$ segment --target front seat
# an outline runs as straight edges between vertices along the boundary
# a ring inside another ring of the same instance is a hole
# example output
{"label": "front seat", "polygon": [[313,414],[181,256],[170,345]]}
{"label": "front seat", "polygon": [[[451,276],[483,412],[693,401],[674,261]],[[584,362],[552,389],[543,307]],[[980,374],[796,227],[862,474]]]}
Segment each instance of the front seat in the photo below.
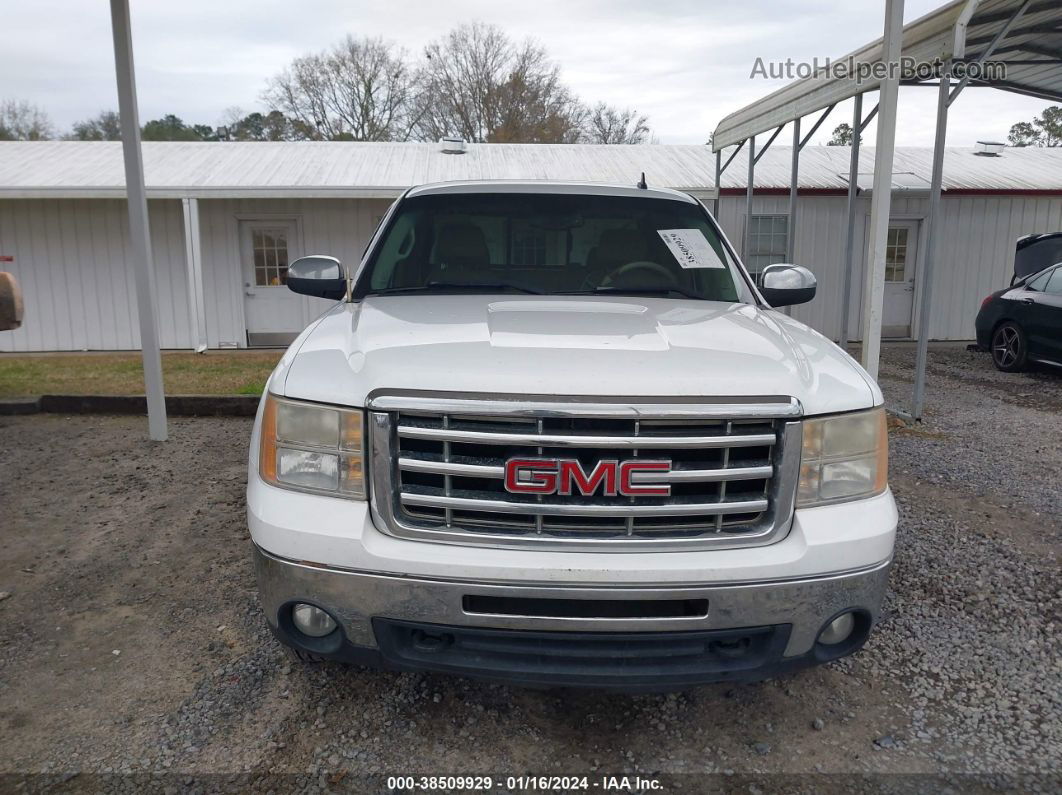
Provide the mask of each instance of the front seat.
{"label": "front seat", "polygon": [[482,229],[477,225],[465,223],[452,223],[441,227],[437,234],[432,261],[432,280],[469,281],[479,279],[488,271],[490,263],[490,254]]}

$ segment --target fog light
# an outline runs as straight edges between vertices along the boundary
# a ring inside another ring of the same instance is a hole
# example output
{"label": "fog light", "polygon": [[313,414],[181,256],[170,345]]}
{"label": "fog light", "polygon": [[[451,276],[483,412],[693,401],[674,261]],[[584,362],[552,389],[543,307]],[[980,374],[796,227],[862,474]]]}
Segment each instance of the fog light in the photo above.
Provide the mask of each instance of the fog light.
{"label": "fog light", "polygon": [[307,636],[314,637],[322,637],[331,633],[336,627],[336,622],[324,611],[314,605],[303,603],[296,603],[292,610],[292,619],[296,628]]}
{"label": "fog light", "polygon": [[821,632],[818,637],[818,642],[825,645],[834,645],[847,640],[852,633],[855,625],[854,613],[848,612],[839,616],[829,623]]}

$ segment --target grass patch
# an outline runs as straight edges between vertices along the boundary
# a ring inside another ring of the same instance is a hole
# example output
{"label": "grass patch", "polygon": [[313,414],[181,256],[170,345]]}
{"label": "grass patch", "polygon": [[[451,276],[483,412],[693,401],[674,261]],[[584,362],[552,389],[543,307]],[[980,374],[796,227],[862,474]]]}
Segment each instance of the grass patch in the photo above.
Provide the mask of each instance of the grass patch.
{"label": "grass patch", "polygon": [[[25,397],[46,394],[99,394],[136,395],[145,394],[140,353],[85,353],[36,355],[0,354],[0,398]],[[282,355],[281,351],[255,352],[218,352],[204,354],[164,353],[162,359],[165,390],[169,394],[220,394],[256,395],[261,393],[269,375]]]}

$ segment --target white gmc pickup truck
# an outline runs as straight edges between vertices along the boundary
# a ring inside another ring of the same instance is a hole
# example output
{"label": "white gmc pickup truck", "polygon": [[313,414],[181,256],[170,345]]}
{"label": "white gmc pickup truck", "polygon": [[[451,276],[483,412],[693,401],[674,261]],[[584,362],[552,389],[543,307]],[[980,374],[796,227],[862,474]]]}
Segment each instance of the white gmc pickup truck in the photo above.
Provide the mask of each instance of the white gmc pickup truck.
{"label": "white gmc pickup truck", "polygon": [[708,212],[694,198],[671,190],[550,182],[479,182],[428,185],[409,190],[393,204],[355,269],[323,256],[301,258],[288,268],[287,283],[294,292],[339,300],[294,342],[270,377],[254,426],[248,471],[248,515],[263,609],[275,636],[300,660],[330,659],[400,670],[429,670],[529,684],[672,690],[711,681],[759,679],[848,654],[862,647],[879,613],[893,550],[897,513],[887,482],[887,439],[882,394],[867,373],[829,340],[773,308],[812,299],[816,279],[802,266],[770,265],[757,286]]}

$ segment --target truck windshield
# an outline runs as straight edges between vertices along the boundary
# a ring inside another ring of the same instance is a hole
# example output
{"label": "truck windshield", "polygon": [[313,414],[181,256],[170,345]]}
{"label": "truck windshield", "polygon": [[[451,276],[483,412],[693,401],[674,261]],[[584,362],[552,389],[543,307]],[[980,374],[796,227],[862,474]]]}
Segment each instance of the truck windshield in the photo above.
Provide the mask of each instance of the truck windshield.
{"label": "truck windshield", "polygon": [[411,197],[402,202],[355,286],[355,296],[435,292],[444,293],[509,292],[556,295],[595,294],[641,294],[731,302],[752,300],[748,288],[709,218],[699,205],[664,198],[558,194],[457,193]]}

